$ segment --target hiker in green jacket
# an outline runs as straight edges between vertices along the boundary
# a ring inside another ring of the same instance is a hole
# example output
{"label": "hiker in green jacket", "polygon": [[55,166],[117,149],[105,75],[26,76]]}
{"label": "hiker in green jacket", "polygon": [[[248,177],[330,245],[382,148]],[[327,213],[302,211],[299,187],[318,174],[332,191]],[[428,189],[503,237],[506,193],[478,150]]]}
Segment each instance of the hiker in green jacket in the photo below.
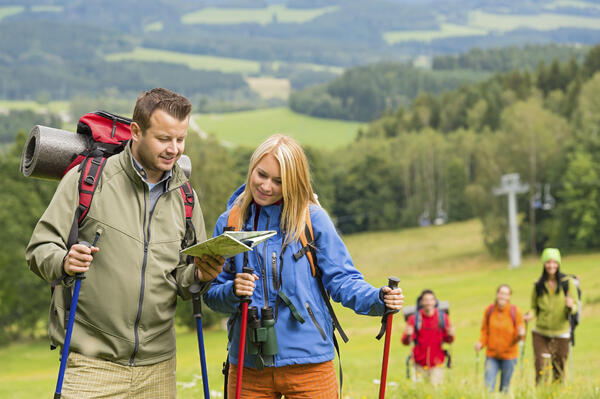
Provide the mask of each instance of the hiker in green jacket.
{"label": "hiker in green jacket", "polygon": [[[46,281],[55,285],[50,308],[49,333],[52,345],[62,347],[65,334],[65,312],[75,273],[85,272],[78,303],[61,398],[117,397],[122,398],[176,398],[175,364],[175,337],[174,320],[177,297],[190,298],[190,285],[198,282],[208,289],[211,281],[221,272],[224,258],[195,258],[192,264],[180,252],[182,241],[187,231],[185,210],[180,188],[188,180],[176,162],[183,152],[191,106],[186,98],[166,89],[153,89],[140,95],[136,103],[131,126],[132,138],[122,152],[107,159],[88,213],[79,227],[77,242],[97,243],[90,248],[79,243],[68,247],[68,238],[79,201],[78,180],[80,172],[74,167],[62,179],[50,204],[38,222],[26,250],[26,258],[31,270]],[[197,196],[192,191],[195,201],[191,218],[198,241],[206,240],[205,227]]]}
{"label": "hiker in green jacket", "polygon": [[553,381],[563,381],[569,350],[570,326],[569,317],[577,313],[578,303],[577,289],[573,280],[560,272],[561,258],[560,250],[553,248],[546,248],[542,253],[541,259],[543,266],[542,274],[534,285],[531,300],[531,310],[524,315],[524,320],[528,322],[533,319],[535,311],[535,325],[532,331],[532,339],[535,358],[536,384],[540,383],[549,371],[550,363],[553,370]]}

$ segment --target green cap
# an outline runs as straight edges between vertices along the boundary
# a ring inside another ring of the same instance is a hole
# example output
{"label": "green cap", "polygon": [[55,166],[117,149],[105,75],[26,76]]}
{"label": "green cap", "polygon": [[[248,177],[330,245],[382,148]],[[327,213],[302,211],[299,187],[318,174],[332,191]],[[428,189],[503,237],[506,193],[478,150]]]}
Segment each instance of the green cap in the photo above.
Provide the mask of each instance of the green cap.
{"label": "green cap", "polygon": [[548,261],[551,260],[555,260],[559,265],[560,267],[561,261],[561,255],[559,250],[555,248],[545,248],[542,253],[541,258],[542,264],[544,264]]}

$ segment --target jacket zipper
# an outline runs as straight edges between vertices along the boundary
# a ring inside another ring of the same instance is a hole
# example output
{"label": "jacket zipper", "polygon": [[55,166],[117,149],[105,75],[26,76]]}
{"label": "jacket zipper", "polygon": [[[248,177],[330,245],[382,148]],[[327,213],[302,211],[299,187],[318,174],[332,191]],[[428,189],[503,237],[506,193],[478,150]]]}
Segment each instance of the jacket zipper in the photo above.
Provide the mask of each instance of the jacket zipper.
{"label": "jacket zipper", "polygon": [[310,317],[312,320],[314,324],[320,333],[324,341],[328,340],[327,339],[325,332],[320,325],[317,320],[315,315],[308,302],[306,302],[305,305]]}
{"label": "jacket zipper", "polygon": [[275,251],[273,251],[271,255],[272,276],[273,280],[273,287],[276,292],[279,288],[278,278],[277,269],[277,255]]}
{"label": "jacket zipper", "polygon": [[[265,306],[269,306],[269,302],[267,278],[267,269],[265,264],[263,264],[267,262],[261,262],[258,253],[255,253],[256,259],[261,271],[264,292]],[[266,248],[267,242],[264,242],[263,247],[263,260],[267,259],[266,258]],[[269,225],[269,217],[267,214],[267,228]]]}
{"label": "jacket zipper", "polygon": [[134,350],[130,358],[129,365],[133,367],[135,357],[139,349],[139,334],[138,330],[141,317],[144,296],[145,286],[145,272],[147,264],[148,249],[150,237],[150,228],[152,216],[159,199],[166,193],[176,190],[178,187],[177,188],[164,191],[157,199],[153,210],[150,212],[147,225],[146,224],[146,217],[148,204],[148,200],[146,190],[144,190],[144,203],[145,207],[144,214],[144,221],[143,225],[144,229],[144,251],[141,275],[141,280],[140,295],[138,305],[138,310],[134,327]]}
{"label": "jacket zipper", "polygon": [[[148,209],[148,199],[146,196],[146,190],[144,190],[144,220],[143,224],[144,234],[144,249],[141,278],[140,294],[138,304],[138,310],[134,326],[134,350],[130,358],[129,365],[133,367],[135,357],[139,349],[139,334],[138,330],[141,317],[145,286],[145,271],[147,263],[149,235],[149,230],[150,220],[146,225],[146,216]],[[149,219],[152,218],[150,214]]]}

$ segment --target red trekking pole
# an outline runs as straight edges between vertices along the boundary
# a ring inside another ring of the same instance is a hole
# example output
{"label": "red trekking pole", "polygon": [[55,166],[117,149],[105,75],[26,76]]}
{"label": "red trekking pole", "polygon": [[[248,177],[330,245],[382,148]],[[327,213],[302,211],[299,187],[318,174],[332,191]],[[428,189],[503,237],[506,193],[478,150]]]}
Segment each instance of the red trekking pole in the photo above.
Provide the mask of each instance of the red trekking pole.
{"label": "red trekking pole", "polygon": [[[240,337],[238,355],[238,360],[236,382],[236,388],[235,399],[240,399],[241,395],[242,381],[243,368],[244,360],[245,344],[247,323],[248,307],[249,303],[251,302],[251,298],[248,296],[243,296],[241,299],[241,316]],[[251,267],[243,267],[243,273],[252,274],[254,271]]]}
{"label": "red trekking pole", "polygon": [[[386,310],[382,318],[382,324],[381,329],[376,339],[380,339],[385,333],[385,341],[381,375],[380,382],[379,399],[384,399],[385,397],[386,382],[388,365],[389,353],[391,337],[393,314],[397,312],[386,307]],[[388,286],[393,289],[397,288],[400,281],[397,277],[390,277],[388,280]]]}

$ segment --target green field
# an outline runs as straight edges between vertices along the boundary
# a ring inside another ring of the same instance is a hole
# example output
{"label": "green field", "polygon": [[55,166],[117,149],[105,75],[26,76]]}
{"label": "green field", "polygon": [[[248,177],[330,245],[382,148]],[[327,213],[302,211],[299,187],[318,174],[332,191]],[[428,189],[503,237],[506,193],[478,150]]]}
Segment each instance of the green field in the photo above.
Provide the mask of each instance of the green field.
{"label": "green field", "polygon": [[23,12],[24,8],[23,6],[0,6],[0,20],[7,17],[18,14],[22,12]]}
{"label": "green field", "polygon": [[0,100],[0,110],[31,110],[39,112],[48,111],[54,113],[68,112],[69,108],[69,101],[51,101],[45,104],[41,104],[35,101],[29,100]]}
{"label": "green field", "polygon": [[[129,52],[114,53],[106,55],[105,59],[108,61],[128,61],[161,62],[185,65],[192,69],[205,70],[215,70],[223,72],[250,74],[256,74],[260,72],[260,62],[251,60],[223,57],[202,55],[147,48],[142,47],[138,47]],[[317,71],[325,71],[340,75],[343,71],[343,68],[335,66],[306,63],[293,63],[295,67]],[[163,26],[161,22],[155,22],[144,27],[146,31],[161,31]],[[270,69],[276,70],[288,63],[280,61],[274,61],[270,63]]]}
{"label": "green field", "polygon": [[402,31],[391,31],[384,33],[384,40],[389,44],[394,44],[398,42],[409,41],[419,41],[428,42],[432,40],[450,37],[473,36],[485,36],[489,32],[485,29],[446,23],[442,23],[439,30],[424,30]]}
{"label": "green field", "polygon": [[258,73],[260,70],[260,62],[233,58],[200,55],[192,54],[162,50],[139,47],[130,52],[124,53],[113,53],[106,56],[106,61],[134,61],[157,62],[162,62],[185,65],[192,69],[205,70],[217,70],[222,72],[251,73]]}
{"label": "green field", "polygon": [[[486,395],[483,390],[483,355],[476,375],[475,356],[472,345],[478,337],[481,320],[485,306],[493,300],[496,285],[508,282],[513,288],[513,303],[526,310],[533,282],[542,270],[537,258],[526,258],[522,267],[515,270],[507,270],[507,261],[491,259],[484,250],[480,235],[481,225],[477,220],[449,225],[400,231],[360,234],[344,237],[356,264],[368,281],[377,287],[386,284],[388,275],[397,275],[406,294],[406,304],[413,304],[418,293],[425,288],[432,288],[441,299],[450,301],[451,308],[450,318],[456,329],[456,340],[451,348],[454,366],[445,384],[436,391],[427,386],[416,385],[406,379],[404,363],[410,350],[401,344],[400,338],[404,323],[399,315],[394,318],[390,362],[388,376],[387,398],[462,398],[505,397]],[[517,365],[512,384],[513,398],[600,398],[600,371],[596,368],[600,345],[597,334],[600,329],[600,276],[597,271],[600,254],[563,256],[563,270],[580,275],[585,296],[582,322],[578,330],[572,365],[567,383],[553,388],[533,389],[533,375],[531,337],[527,336],[524,373]],[[373,339],[379,329],[381,319],[355,315],[352,311],[336,306],[342,325],[350,336],[350,343],[342,344],[342,361],[344,373],[343,398],[377,398],[382,348],[382,342]],[[14,344],[0,350],[0,398],[27,398],[48,397],[54,389],[58,366],[58,353],[49,351],[46,341]],[[178,336],[178,398],[202,398],[201,371],[199,367],[196,336],[193,332],[179,331]],[[205,344],[212,397],[221,397],[223,380],[220,371],[225,354],[226,333],[215,328],[205,332]]]}
{"label": "green field", "polygon": [[280,5],[272,5],[264,8],[223,8],[209,7],[186,14],[181,19],[182,23],[187,24],[208,24],[212,25],[231,24],[254,23],[265,25],[273,22],[284,23],[302,23],[310,21],[326,13],[337,10],[339,7],[335,6],[309,9],[293,9]]}
{"label": "green field", "polygon": [[600,5],[591,2],[574,0],[556,0],[551,3],[545,5],[544,7],[547,9],[554,9],[562,7],[585,8],[600,9]]}
{"label": "green field", "polygon": [[272,134],[279,133],[290,135],[295,138],[302,144],[316,146],[323,148],[335,148],[352,141],[355,137],[360,124],[356,122],[351,122],[311,117],[293,112],[287,108],[272,108],[259,110],[217,114],[201,114],[196,116],[195,120],[199,128],[206,133],[213,134],[224,143],[254,147]]}
{"label": "green field", "polygon": [[[600,18],[562,14],[551,12],[527,15],[489,13],[479,10],[469,12],[468,21],[465,25],[461,25],[450,23],[441,23],[438,30],[422,30],[388,31],[383,34],[384,40],[389,44],[408,41],[414,41],[429,42],[433,40],[453,37],[476,36],[484,36],[491,32],[499,32],[503,33],[518,29],[524,28],[544,31],[565,28],[600,29]],[[572,7],[583,7],[600,8],[600,6],[591,3],[579,2],[572,2],[568,0],[554,2],[544,7],[551,10],[561,6]]]}
{"label": "green field", "polygon": [[545,13],[529,15],[499,14],[489,13],[477,10],[469,12],[469,26],[494,31],[506,32],[520,28],[526,28],[538,30],[552,30],[565,27],[587,29],[600,29],[600,18],[559,14],[557,13]]}

